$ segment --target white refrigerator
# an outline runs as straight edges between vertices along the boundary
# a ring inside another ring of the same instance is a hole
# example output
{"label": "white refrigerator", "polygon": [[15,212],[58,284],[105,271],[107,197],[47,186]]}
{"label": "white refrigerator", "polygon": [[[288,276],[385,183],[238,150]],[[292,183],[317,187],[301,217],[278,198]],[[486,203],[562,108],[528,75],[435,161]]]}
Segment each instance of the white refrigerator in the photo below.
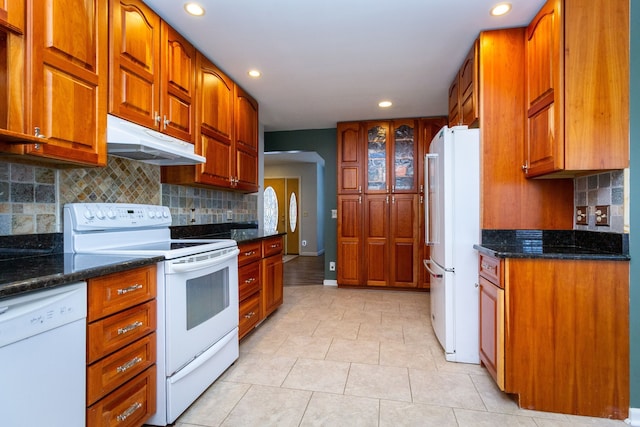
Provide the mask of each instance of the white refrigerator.
{"label": "white refrigerator", "polygon": [[446,360],[454,362],[479,363],[479,301],[478,274],[478,255],[473,245],[480,242],[480,207],[479,203],[480,173],[480,157],[479,130],[461,126],[450,128],[444,126],[430,143],[429,153],[425,155],[425,241],[430,247],[430,259],[423,262],[430,275],[431,322],[436,335],[444,350]]}

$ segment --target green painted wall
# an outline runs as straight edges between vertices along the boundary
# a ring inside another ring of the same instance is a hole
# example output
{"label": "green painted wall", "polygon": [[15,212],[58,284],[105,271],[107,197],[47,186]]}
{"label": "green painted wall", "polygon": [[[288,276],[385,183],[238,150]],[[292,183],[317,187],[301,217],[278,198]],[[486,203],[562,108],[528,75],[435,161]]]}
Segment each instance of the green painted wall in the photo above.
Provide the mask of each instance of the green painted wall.
{"label": "green painted wall", "polygon": [[[630,93],[630,225],[630,252],[631,256],[630,293],[630,397],[630,407],[635,408],[640,408],[640,231],[640,180],[640,0],[631,0],[631,49],[630,80],[631,84]],[[635,232],[638,232],[638,237],[634,236]]]}
{"label": "green painted wall", "polygon": [[323,230],[325,254],[325,280],[336,280],[336,271],[329,271],[329,261],[336,261],[337,253],[336,239],[337,235],[337,220],[331,218],[331,210],[337,208],[336,135],[336,129],[320,129],[316,130],[285,131],[273,132],[264,132],[264,151],[287,151],[296,150],[317,152],[325,160],[323,190],[324,200]]}

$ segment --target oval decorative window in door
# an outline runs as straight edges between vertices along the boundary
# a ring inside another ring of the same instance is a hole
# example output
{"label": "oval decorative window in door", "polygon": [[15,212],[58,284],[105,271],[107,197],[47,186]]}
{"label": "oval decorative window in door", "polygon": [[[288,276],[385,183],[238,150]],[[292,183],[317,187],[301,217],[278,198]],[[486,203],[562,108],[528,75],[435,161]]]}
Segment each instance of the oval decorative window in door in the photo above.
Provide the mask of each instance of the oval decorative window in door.
{"label": "oval decorative window in door", "polygon": [[264,225],[266,232],[270,233],[274,233],[277,231],[278,217],[278,209],[277,196],[275,191],[272,186],[268,186],[264,191]]}
{"label": "oval decorative window in door", "polygon": [[289,207],[289,223],[290,229],[292,233],[295,232],[297,225],[297,202],[296,195],[293,191],[290,196]]}

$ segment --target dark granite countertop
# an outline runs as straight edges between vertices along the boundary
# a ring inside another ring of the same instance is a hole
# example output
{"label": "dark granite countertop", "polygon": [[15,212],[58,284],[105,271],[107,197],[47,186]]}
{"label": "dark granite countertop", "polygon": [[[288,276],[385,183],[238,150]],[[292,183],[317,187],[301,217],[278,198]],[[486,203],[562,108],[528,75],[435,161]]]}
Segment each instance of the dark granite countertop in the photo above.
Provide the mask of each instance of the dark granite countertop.
{"label": "dark granite countertop", "polygon": [[594,232],[578,230],[482,230],[482,243],[473,246],[478,251],[494,257],[507,258],[534,258],[588,260],[605,260],[626,261],[630,260],[628,245],[628,234]]}
{"label": "dark granite countertop", "polygon": [[0,236],[0,299],[25,293],[67,284],[155,263],[163,259],[163,257],[141,257],[102,255],[83,255],[63,252],[63,237],[61,233],[49,234]]}
{"label": "dark granite countertop", "polygon": [[245,223],[234,223],[212,224],[181,226],[175,226],[171,227],[171,237],[177,239],[191,238],[204,239],[232,239],[239,243],[247,243],[252,241],[261,240],[272,237],[285,235],[286,233],[282,232],[270,233],[258,228],[257,223],[251,222]]}
{"label": "dark granite countertop", "polygon": [[0,262],[0,299],[28,292],[54,287],[147,265],[161,261],[164,257],[140,257],[103,255],[87,255],[68,253],[53,253],[27,256],[23,251],[12,258],[8,258],[5,250],[5,257]]}

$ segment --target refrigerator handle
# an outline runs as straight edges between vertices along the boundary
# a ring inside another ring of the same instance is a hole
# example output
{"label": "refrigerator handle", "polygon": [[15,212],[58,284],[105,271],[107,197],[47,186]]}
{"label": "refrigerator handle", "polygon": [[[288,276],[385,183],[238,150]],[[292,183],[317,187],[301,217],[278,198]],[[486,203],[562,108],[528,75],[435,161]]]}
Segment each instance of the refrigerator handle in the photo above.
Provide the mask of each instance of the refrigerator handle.
{"label": "refrigerator handle", "polygon": [[430,267],[431,262],[432,261],[424,259],[426,260],[423,260],[423,263],[428,272],[435,278],[442,278],[443,276],[444,275],[434,272]]}
{"label": "refrigerator handle", "polygon": [[425,203],[424,207],[425,217],[425,244],[429,245],[430,244],[437,243],[431,240],[431,227],[430,223],[432,219],[430,213],[430,205],[433,201],[430,198],[430,189],[434,183],[430,183],[430,159],[437,159],[438,155],[434,153],[425,154],[424,165],[425,170],[424,173],[424,178],[425,182],[424,187],[424,193]]}

